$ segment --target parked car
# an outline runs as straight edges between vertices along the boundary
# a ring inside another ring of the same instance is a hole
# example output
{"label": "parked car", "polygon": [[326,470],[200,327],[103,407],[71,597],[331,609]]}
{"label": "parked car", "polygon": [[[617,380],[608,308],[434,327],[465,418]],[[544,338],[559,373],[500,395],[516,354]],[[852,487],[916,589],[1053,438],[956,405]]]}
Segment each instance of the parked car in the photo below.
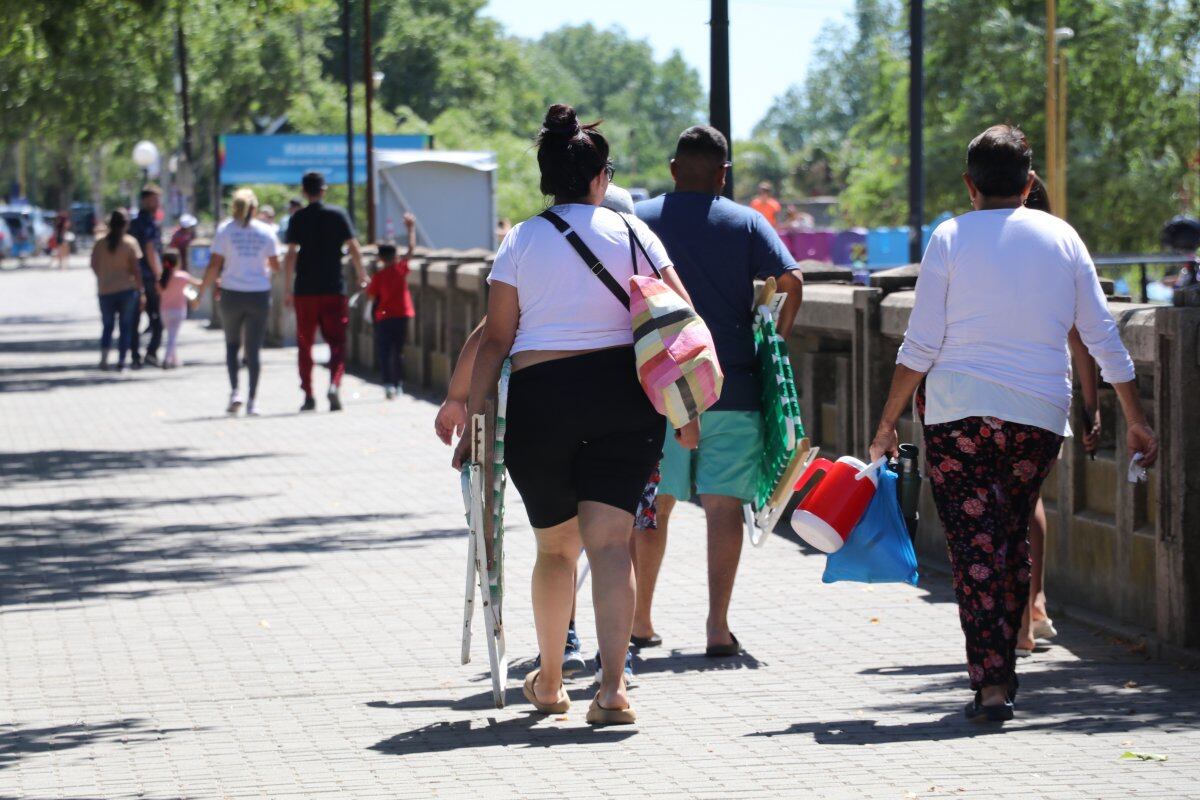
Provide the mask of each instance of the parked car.
{"label": "parked car", "polygon": [[9,230],[7,225],[0,224],[0,260],[11,257],[13,245],[13,237]]}
{"label": "parked car", "polygon": [[32,256],[46,253],[54,229],[43,220],[41,210],[31,206],[0,206],[0,215],[4,220],[12,239],[11,256],[22,259]]}

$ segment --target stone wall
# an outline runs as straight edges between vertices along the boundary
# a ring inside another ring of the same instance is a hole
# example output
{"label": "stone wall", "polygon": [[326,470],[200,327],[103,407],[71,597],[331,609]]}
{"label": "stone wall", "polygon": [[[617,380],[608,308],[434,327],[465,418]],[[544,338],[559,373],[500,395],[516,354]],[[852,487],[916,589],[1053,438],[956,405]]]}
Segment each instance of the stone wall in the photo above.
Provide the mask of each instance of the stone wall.
{"label": "stone wall", "polygon": [[[1200,458],[1200,410],[1200,310],[1141,305],[1112,299],[1111,308],[1138,369],[1138,384],[1153,426],[1161,433],[1162,455],[1147,484],[1130,485],[1125,478],[1124,424],[1111,389],[1101,386],[1103,437],[1097,459],[1089,460],[1075,440],[1069,439],[1043,490],[1048,519],[1047,584],[1052,606],[1065,606],[1154,633],[1160,642],[1179,646],[1200,647]],[[853,454],[864,456],[887,392],[896,353],[912,307],[914,271],[911,267],[876,275],[873,287],[848,285],[844,271],[816,266],[805,270],[805,300],[789,340],[805,424],[811,440],[829,455]],[[464,339],[485,311],[490,254],[485,252],[419,251],[409,277],[417,311],[406,355],[406,384],[442,393]],[[944,537],[926,484],[922,501],[918,548],[925,563],[946,561]],[[375,370],[368,302],[352,308],[350,358],[360,369]],[[278,284],[270,334],[273,344],[291,343],[295,324],[283,309]],[[920,441],[919,425],[908,415],[900,427],[902,441]]]}

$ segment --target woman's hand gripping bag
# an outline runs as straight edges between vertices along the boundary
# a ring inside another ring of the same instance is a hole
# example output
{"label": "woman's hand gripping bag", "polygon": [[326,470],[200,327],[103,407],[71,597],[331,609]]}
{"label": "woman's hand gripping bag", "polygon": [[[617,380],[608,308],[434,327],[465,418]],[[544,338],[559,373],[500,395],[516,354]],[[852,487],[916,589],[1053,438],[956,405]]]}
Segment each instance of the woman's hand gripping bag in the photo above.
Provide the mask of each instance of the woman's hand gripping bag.
{"label": "woman's hand gripping bag", "polygon": [[887,469],[879,469],[879,484],[871,503],[841,549],[828,556],[822,582],[850,581],[868,583],[905,583],[917,585],[918,573],[916,555],[900,507],[897,494],[897,474]]}
{"label": "woman's hand gripping bag", "polygon": [[681,428],[717,402],[723,383],[723,375],[710,331],[698,314],[660,278],[636,275],[630,279],[630,300],[637,368],[640,382],[655,409],[666,417],[674,428]]}

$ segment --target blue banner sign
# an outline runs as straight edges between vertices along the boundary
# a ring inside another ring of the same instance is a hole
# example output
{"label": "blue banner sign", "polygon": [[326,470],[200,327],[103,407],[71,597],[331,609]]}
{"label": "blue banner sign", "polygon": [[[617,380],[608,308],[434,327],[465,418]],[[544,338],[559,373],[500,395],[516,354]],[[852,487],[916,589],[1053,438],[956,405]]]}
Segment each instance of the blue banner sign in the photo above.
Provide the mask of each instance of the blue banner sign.
{"label": "blue banner sign", "polygon": [[[314,170],[323,173],[328,184],[344,184],[346,180],[346,138],[340,135],[304,135],[282,134],[270,135],[228,134],[221,137],[219,142],[220,180],[222,184],[277,183],[297,185],[305,172]],[[429,137],[423,134],[375,135],[375,149],[426,149],[429,145]],[[365,135],[356,135],[354,141],[354,183],[364,183],[366,179],[366,158]]]}

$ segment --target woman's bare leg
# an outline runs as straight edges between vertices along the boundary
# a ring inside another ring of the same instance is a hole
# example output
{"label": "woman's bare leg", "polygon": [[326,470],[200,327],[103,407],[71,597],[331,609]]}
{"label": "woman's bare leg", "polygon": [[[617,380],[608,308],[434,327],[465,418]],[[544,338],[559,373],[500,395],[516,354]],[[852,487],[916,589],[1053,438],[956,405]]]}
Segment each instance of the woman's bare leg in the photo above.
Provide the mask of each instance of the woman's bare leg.
{"label": "woman's bare leg", "polygon": [[1032,650],[1036,643],[1031,632],[1032,621],[1046,618],[1044,584],[1045,547],[1047,531],[1044,505],[1039,495],[1030,519],[1029,530],[1031,568],[1030,595],[1024,614],[1022,625],[1017,638],[1017,648]]}
{"label": "woman's bare leg", "polygon": [[636,607],[634,619],[633,634],[647,639],[655,634],[652,618],[652,606],[656,584],[666,549],[669,517],[675,502],[673,496],[661,495],[656,498],[658,529],[634,531],[631,541],[636,581]]}
{"label": "woman's bare leg", "polygon": [[603,707],[620,709],[629,706],[623,668],[631,634],[635,604],[635,588],[629,541],[632,532],[633,514],[598,502],[580,502],[579,529],[589,558],[598,641],[602,662],[610,667],[604,670],[598,699]]}
{"label": "woman's bare leg", "polygon": [[551,703],[557,699],[562,677],[563,647],[573,604],[575,567],[581,548],[577,521],[574,519],[552,528],[534,530],[537,540],[537,555],[533,571],[531,590],[534,617],[540,655],[540,672],[533,691],[540,701]]}

